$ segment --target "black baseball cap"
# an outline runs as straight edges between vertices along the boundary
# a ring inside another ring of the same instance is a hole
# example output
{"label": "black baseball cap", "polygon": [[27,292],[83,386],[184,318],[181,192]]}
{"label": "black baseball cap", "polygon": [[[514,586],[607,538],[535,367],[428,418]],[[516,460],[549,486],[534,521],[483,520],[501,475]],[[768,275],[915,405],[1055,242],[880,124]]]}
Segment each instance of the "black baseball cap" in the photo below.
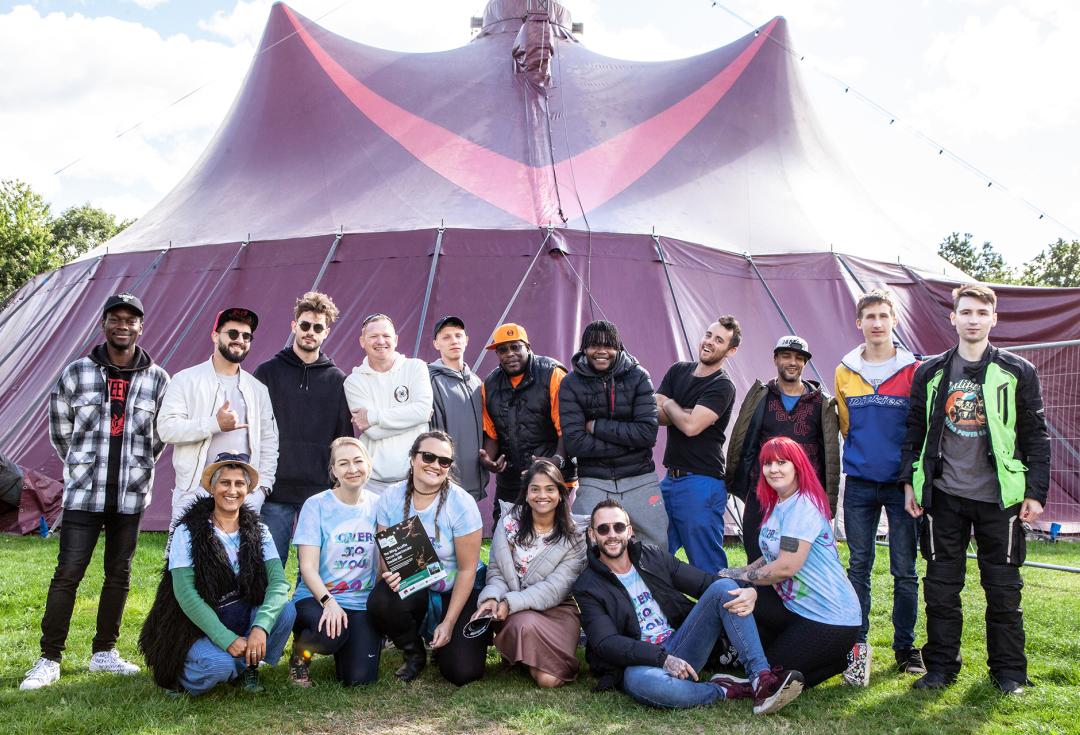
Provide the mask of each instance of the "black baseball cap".
{"label": "black baseball cap", "polygon": [[456,326],[464,330],[465,326],[463,320],[459,317],[451,315],[447,315],[439,319],[435,324],[433,334],[433,338],[437,337],[441,330],[447,326]]}
{"label": "black baseball cap", "polygon": [[144,309],[141,300],[136,296],[130,293],[125,292],[110,296],[105,303],[103,309],[103,316],[115,308],[124,307],[136,313],[141,317],[144,316]]}
{"label": "black baseball cap", "polygon": [[238,307],[231,307],[218,312],[214,324],[214,331],[218,331],[223,324],[229,321],[238,321],[246,323],[251,327],[252,332],[256,331],[258,325],[259,319],[256,313],[249,309]]}

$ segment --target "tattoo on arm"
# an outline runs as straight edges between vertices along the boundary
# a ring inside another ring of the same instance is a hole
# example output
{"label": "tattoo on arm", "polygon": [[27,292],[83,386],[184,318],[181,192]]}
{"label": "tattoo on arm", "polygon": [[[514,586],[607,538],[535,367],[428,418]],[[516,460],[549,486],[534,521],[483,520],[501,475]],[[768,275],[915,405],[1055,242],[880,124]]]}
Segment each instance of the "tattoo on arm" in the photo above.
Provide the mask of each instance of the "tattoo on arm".
{"label": "tattoo on arm", "polygon": [[718,575],[721,577],[730,578],[739,581],[752,581],[758,577],[749,575],[754,574],[766,563],[763,557],[750,564],[742,567],[732,569],[730,568],[719,571]]}

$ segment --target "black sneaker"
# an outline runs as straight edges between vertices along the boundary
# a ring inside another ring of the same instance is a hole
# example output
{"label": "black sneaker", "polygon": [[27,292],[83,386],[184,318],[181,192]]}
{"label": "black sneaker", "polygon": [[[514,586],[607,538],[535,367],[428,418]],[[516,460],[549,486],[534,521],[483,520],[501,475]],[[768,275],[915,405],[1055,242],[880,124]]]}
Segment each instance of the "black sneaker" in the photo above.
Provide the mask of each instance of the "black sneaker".
{"label": "black sneaker", "polygon": [[802,693],[804,679],[800,672],[792,670],[783,670],[779,665],[770,670],[766,670],[759,673],[753,683],[753,696],[754,700],[753,709],[754,714],[770,714],[779,710],[788,704]]}
{"label": "black sneaker", "polygon": [[1005,677],[999,677],[991,674],[991,679],[1000,692],[1004,695],[1011,696],[1019,696],[1024,694],[1027,686],[1033,685],[1028,679],[1022,682]]}
{"label": "black sneaker", "polygon": [[933,690],[942,689],[955,683],[956,679],[955,675],[946,675],[945,673],[937,671],[929,671],[912,684],[913,689],[922,690]]}
{"label": "black sneaker", "polygon": [[265,692],[264,688],[259,684],[259,678],[258,667],[249,665],[244,670],[241,676],[241,688],[246,692],[255,694]]}
{"label": "black sneaker", "polygon": [[927,672],[922,656],[921,649],[914,647],[894,651],[897,668],[898,673],[903,673],[921,675]]}

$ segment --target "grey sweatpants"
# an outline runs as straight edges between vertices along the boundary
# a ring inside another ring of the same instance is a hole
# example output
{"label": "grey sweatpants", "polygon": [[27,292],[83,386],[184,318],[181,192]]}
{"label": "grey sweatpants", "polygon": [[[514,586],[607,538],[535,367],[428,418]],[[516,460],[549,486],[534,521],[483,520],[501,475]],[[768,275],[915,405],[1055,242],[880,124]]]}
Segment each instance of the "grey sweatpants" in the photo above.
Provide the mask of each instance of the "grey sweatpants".
{"label": "grey sweatpants", "polygon": [[618,480],[610,480],[584,477],[580,478],[572,510],[574,514],[590,515],[596,504],[605,499],[612,498],[617,499],[629,515],[637,540],[667,550],[667,535],[668,519],[657,478],[653,472]]}

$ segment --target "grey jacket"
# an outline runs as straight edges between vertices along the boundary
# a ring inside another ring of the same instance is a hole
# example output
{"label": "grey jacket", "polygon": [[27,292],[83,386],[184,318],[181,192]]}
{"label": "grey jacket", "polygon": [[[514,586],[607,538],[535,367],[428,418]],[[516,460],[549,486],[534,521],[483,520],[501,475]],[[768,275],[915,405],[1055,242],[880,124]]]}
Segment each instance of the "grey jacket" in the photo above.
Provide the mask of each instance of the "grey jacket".
{"label": "grey jacket", "polygon": [[431,428],[447,432],[454,439],[456,460],[454,470],[458,483],[478,501],[485,497],[490,473],[480,465],[479,454],[483,440],[482,410],[480,389],[482,382],[466,365],[463,371],[458,371],[444,365],[441,358],[428,365],[432,385],[433,401]]}
{"label": "grey jacket", "polygon": [[503,514],[493,533],[485,586],[479,596],[479,603],[489,599],[506,600],[510,614],[522,610],[548,610],[564,602],[570,595],[572,585],[586,565],[585,527],[588,519],[575,517],[576,533],[573,541],[562,540],[557,544],[546,546],[532,560],[524,580],[519,581],[506,531],[506,524],[517,521],[521,507],[502,501]]}

